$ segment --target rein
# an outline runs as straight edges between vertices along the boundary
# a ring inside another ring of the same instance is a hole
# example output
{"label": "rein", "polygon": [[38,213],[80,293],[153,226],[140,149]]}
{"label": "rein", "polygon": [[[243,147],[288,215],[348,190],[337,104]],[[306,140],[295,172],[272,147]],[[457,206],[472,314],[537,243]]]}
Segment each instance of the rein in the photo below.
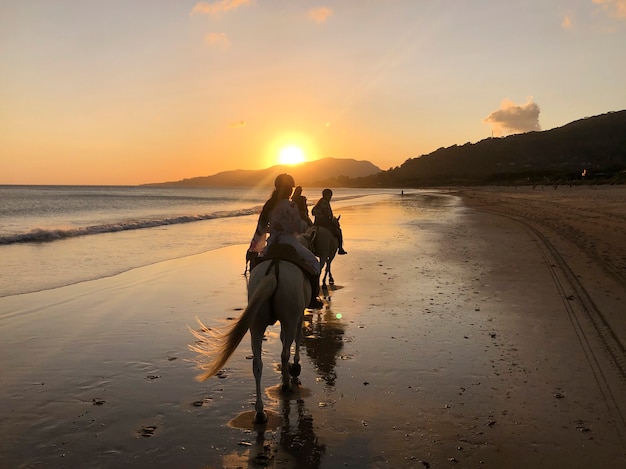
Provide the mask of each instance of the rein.
{"label": "rein", "polygon": [[270,271],[273,266],[275,266],[276,270],[277,281],[278,283],[279,265],[279,259],[272,259],[267,268],[265,274],[265,276],[269,275]]}

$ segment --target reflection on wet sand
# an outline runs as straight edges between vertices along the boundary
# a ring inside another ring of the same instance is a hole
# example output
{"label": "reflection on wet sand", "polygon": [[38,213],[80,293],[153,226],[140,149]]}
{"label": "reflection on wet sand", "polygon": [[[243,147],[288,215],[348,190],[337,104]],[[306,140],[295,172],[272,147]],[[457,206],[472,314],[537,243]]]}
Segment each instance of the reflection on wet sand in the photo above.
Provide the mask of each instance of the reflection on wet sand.
{"label": "reflection on wet sand", "polygon": [[332,290],[340,287],[331,286],[330,290],[324,289],[323,293],[328,302],[326,308],[315,313],[311,313],[305,314],[304,323],[304,344],[306,348],[306,352],[313,362],[317,373],[325,382],[327,386],[335,386],[336,374],[335,370],[337,359],[343,346],[343,341],[345,325],[341,320],[341,315],[332,311],[330,300]]}
{"label": "reflection on wet sand", "polygon": [[[320,444],[314,430],[313,419],[305,404],[304,397],[311,397],[311,392],[307,389],[300,386],[298,380],[294,377],[293,384],[293,391],[287,394],[282,392],[279,386],[274,386],[266,389],[267,395],[280,401],[280,414],[267,410],[268,422],[263,424],[254,424],[254,411],[243,412],[233,419],[228,425],[234,428],[240,428],[250,435],[250,439],[244,439],[239,442],[239,446],[248,449],[235,451],[224,457],[222,467],[262,467],[273,466],[303,468],[319,468],[325,449],[325,445]],[[292,408],[295,402],[295,415],[292,415]]]}
{"label": "reflection on wet sand", "polygon": [[308,410],[303,399],[298,399],[296,402],[295,411],[297,415],[297,420],[292,427],[290,420],[291,406],[291,401],[287,400],[283,401],[283,414],[284,424],[281,429],[280,438],[280,450],[276,458],[280,461],[282,459],[281,454],[283,452],[289,455],[290,466],[301,468],[320,468],[322,457],[325,451],[325,445],[319,443],[318,438],[315,432],[312,415]]}
{"label": "reflection on wet sand", "polygon": [[221,466],[225,468],[258,467],[266,467],[273,460],[275,451],[272,448],[272,440],[266,440],[266,431],[272,436],[283,423],[281,416],[270,410],[266,411],[268,419],[264,424],[254,424],[254,419],[255,411],[247,411],[240,414],[228,423],[230,427],[244,430],[251,437],[243,439],[237,444],[242,448],[224,456]]}

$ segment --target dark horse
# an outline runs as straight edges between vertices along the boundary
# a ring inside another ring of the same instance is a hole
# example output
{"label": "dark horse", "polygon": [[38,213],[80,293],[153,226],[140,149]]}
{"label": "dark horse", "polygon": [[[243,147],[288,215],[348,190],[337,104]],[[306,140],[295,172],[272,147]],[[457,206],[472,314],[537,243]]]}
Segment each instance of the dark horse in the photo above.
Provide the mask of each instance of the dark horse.
{"label": "dark horse", "polygon": [[331,270],[331,264],[337,253],[338,247],[338,240],[328,228],[316,225],[314,229],[318,232],[312,237],[313,239],[311,243],[311,231],[305,236],[299,236],[300,241],[319,258],[320,264],[320,272],[324,271],[324,275],[322,279],[322,286],[325,286],[327,277],[330,285],[334,284],[334,279]]}

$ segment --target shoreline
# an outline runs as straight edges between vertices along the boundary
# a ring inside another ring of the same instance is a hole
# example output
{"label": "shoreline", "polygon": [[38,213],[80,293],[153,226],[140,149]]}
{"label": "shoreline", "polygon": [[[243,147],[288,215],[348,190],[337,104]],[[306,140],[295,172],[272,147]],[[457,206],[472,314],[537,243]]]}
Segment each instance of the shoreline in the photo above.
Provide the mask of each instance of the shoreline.
{"label": "shoreline", "polygon": [[[625,458],[624,388],[590,322],[574,308],[583,302],[567,300],[571,293],[539,235],[545,236],[568,266],[581,257],[556,235],[528,228],[513,219],[485,212],[489,205],[511,209],[504,193],[465,192],[464,199],[441,193],[393,198],[389,201],[340,210],[348,254],[337,258],[332,266],[337,285],[328,292],[326,309],[307,316],[300,391],[289,397],[275,392],[280,349],[279,326],[270,327],[263,346],[265,403],[274,420],[264,430],[245,423],[254,405],[254,387],[248,338],[243,341],[221,375],[202,384],[195,382],[195,356],[186,347],[193,339],[186,327],[196,327],[195,316],[209,327],[225,328],[246,304],[243,244],[141,268],[112,277],[44,292],[0,298],[2,328],[0,396],[6,404],[0,412],[0,461],[14,467],[78,467],[88,462],[91,467],[351,467],[607,467]],[[585,261],[576,276],[618,335],[617,290],[608,291],[603,278],[586,279],[594,269]]]}

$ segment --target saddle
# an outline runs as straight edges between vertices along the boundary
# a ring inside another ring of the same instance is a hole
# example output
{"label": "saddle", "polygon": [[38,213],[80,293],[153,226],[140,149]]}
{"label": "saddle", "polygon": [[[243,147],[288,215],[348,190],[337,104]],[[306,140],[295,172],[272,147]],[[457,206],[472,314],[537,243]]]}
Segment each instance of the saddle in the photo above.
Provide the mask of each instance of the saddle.
{"label": "saddle", "polygon": [[289,244],[281,243],[277,243],[268,247],[267,254],[256,257],[250,261],[250,269],[253,270],[258,265],[265,262],[273,260],[284,260],[292,263],[301,269],[304,274],[309,278],[313,278],[317,279],[317,276],[298,254],[295,248]]}

